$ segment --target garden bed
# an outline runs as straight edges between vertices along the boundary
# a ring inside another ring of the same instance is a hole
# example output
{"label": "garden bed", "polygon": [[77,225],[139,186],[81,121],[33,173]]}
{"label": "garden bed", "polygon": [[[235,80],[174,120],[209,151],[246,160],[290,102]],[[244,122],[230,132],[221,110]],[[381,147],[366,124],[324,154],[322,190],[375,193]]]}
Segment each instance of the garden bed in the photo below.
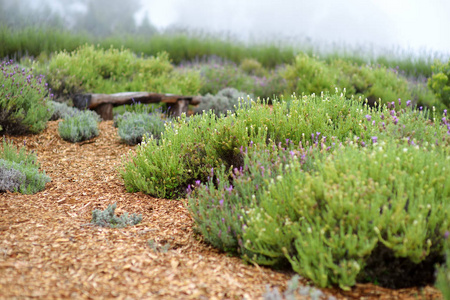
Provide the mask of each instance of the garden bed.
{"label": "garden bed", "polygon": [[[42,168],[52,179],[44,191],[31,195],[12,193],[0,194],[0,282],[1,298],[104,298],[219,299],[258,299],[264,295],[267,285],[284,290],[288,280],[295,274],[245,264],[241,259],[227,256],[203,242],[201,237],[192,232],[193,221],[184,205],[184,201],[157,199],[141,193],[127,193],[115,168],[120,164],[122,155],[134,148],[120,142],[112,121],[100,122],[100,135],[92,140],[76,144],[63,141],[58,135],[57,128],[58,121],[49,122],[48,128],[38,135],[11,138],[19,145],[25,142],[28,150],[36,150]],[[339,299],[436,299],[441,299],[441,294],[433,287],[392,290],[377,287],[371,284],[358,284],[348,292],[336,289],[324,289],[325,294],[334,296]],[[122,229],[113,229],[94,227],[89,224],[94,209],[103,209],[117,201],[117,215],[125,212],[142,214],[143,220],[139,225]]]}

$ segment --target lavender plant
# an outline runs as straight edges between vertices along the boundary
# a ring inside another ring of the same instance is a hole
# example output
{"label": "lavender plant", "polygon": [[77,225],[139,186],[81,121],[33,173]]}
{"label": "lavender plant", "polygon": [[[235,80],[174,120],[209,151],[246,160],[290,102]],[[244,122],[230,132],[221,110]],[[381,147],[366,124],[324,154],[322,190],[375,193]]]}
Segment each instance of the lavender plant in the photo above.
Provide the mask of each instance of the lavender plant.
{"label": "lavender plant", "polygon": [[6,142],[4,139],[0,153],[0,180],[0,192],[9,191],[14,192],[18,192],[26,194],[32,194],[42,190],[45,188],[45,184],[51,180],[44,172],[40,174],[36,154],[27,152],[24,146],[19,150],[10,142]]}
{"label": "lavender plant", "polygon": [[135,113],[130,113],[126,112],[118,122],[118,133],[121,138],[125,142],[130,145],[135,145],[142,142],[144,135],[152,136],[155,140],[159,140],[165,128],[164,123],[159,114]]}
{"label": "lavender plant", "polygon": [[202,98],[202,102],[195,108],[194,113],[200,113],[211,110],[218,116],[222,114],[223,115],[234,112],[238,107],[240,103],[248,106],[250,105],[248,97],[245,93],[239,91],[234,88],[226,88],[221,90],[215,95],[208,94]]}
{"label": "lavender plant", "polygon": [[83,141],[88,140],[98,135],[98,122],[100,121],[100,117],[96,113],[92,111],[82,111],[71,117],[66,117],[63,121],[59,123],[58,127],[58,131],[62,139],[74,143]]}
{"label": "lavender plant", "polygon": [[14,134],[39,133],[44,129],[53,112],[50,100],[53,95],[49,94],[49,90],[43,80],[43,76],[34,76],[31,69],[28,70],[24,68],[20,69],[18,65],[14,65],[12,60],[1,62],[0,67],[0,134]]}
{"label": "lavender plant", "polygon": [[60,102],[52,101],[52,104],[54,111],[50,119],[50,120],[54,121],[55,120],[67,118],[72,117],[76,114],[80,112],[80,110],[74,107],[70,107],[65,103]]}

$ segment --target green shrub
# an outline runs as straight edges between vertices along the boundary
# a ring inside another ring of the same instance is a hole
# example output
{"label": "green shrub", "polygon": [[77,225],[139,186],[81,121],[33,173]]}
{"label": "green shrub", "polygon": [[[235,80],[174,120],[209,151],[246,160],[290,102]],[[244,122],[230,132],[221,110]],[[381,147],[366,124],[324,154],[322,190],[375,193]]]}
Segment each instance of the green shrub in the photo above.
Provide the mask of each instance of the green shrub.
{"label": "green shrub", "polygon": [[10,134],[14,135],[19,134],[34,133],[38,133],[45,129],[47,122],[52,114],[52,107],[50,103],[50,99],[52,95],[48,96],[47,86],[43,81],[43,76],[36,77],[32,74],[32,70],[20,69],[18,65],[13,66],[13,61],[0,63],[0,134]]}
{"label": "green shrub", "polygon": [[[305,97],[288,101],[274,102],[273,111],[262,105],[255,105],[250,109],[237,111],[234,124],[246,119],[247,128],[257,129],[262,138],[248,144],[248,153],[244,150],[242,167],[230,171],[229,166],[214,168],[206,182],[199,181],[189,187],[188,206],[196,224],[196,228],[212,246],[264,265],[285,266],[289,261],[296,271],[320,285],[339,285],[343,288],[353,285],[356,280],[364,281],[370,278],[385,285],[392,281],[399,285],[432,280],[433,271],[428,268],[441,257],[439,235],[448,228],[448,203],[450,183],[444,171],[449,168],[448,151],[450,144],[450,132],[446,125],[448,121],[444,115],[442,122],[429,123],[428,111],[413,110],[410,103],[398,111],[384,107],[373,109],[341,96]],[[329,223],[326,235],[333,238],[324,242],[318,234],[325,225]],[[410,271],[421,278],[403,278]],[[374,203],[372,213],[367,207],[367,203]],[[278,187],[276,194],[270,190],[271,185]],[[427,270],[427,274],[416,272],[422,267]],[[379,225],[380,236],[373,229]],[[309,226],[314,234],[309,239]],[[389,257],[389,261],[382,263],[383,257]],[[402,256],[404,261],[396,260],[396,256]],[[410,174],[422,174],[410,179]],[[383,273],[392,274],[384,279]],[[429,203],[433,210],[425,209]],[[389,269],[390,262],[396,270]],[[299,182],[292,178],[303,178]],[[307,247],[301,241],[308,241]],[[364,269],[365,262],[370,268]],[[381,207],[384,213],[379,216]],[[290,161],[297,161],[291,166]]]}
{"label": "green shrub", "polygon": [[85,45],[70,53],[62,52],[55,54],[50,60],[46,74],[50,84],[58,95],[71,95],[83,92],[102,93],[112,93],[132,91],[143,91],[191,95],[197,95],[200,85],[200,79],[197,72],[179,72],[175,71],[166,53],[160,53],[155,57],[139,58],[129,50],[111,48],[107,50],[97,47]]}
{"label": "green shrub", "polygon": [[262,76],[253,75],[249,74],[240,67],[230,63],[219,63],[212,61],[211,62],[193,66],[194,69],[200,69],[201,76],[203,80],[203,84],[199,92],[204,95],[209,94],[215,95],[221,90],[227,88],[233,88],[264,99],[282,94],[286,90],[286,80],[282,77],[283,68],[278,68],[268,71],[264,71],[264,74],[259,74]]}
{"label": "green shrub", "polygon": [[[286,80],[289,94],[293,92],[297,93],[299,96],[303,94],[308,95],[313,93],[318,94],[322,92],[329,92],[334,90],[337,86],[337,74],[333,73],[333,71],[326,63],[306,54],[299,54],[296,58],[292,65],[287,65],[283,76]],[[339,88],[346,88],[346,86],[342,86]]]}
{"label": "green shrub", "polygon": [[4,139],[2,148],[0,152],[0,192],[8,191],[15,192],[19,192],[25,194],[32,194],[44,189],[47,182],[50,182],[50,178],[44,173],[40,173],[36,155],[32,153],[27,153],[25,147],[22,147],[19,151],[12,143],[6,142]]}
{"label": "green shrub", "polygon": [[433,73],[431,77],[428,80],[428,85],[433,91],[436,95],[439,100],[448,108],[450,108],[450,59],[447,63],[443,63],[437,59],[431,68]]}
{"label": "green shrub", "polygon": [[249,146],[250,141],[271,141],[277,143],[285,143],[286,139],[296,144],[300,142],[304,145],[319,144],[323,138],[336,143],[350,139],[361,146],[372,143],[372,137],[377,136],[381,139],[388,136],[392,136],[398,139],[406,139],[415,144],[438,144],[443,146],[448,144],[447,131],[439,122],[434,123],[434,127],[427,125],[425,121],[429,114],[427,110],[413,111],[411,107],[398,112],[389,109],[385,106],[380,109],[373,109],[355,100],[348,100],[342,95],[325,96],[321,97],[315,96],[289,99],[289,101],[275,101],[272,110],[259,102],[249,108],[242,105],[234,114],[230,114],[225,118],[218,118],[211,112],[191,117],[188,122],[184,117],[169,125],[158,143],[155,139],[144,139],[143,143],[137,147],[136,153],[129,156],[121,172],[127,191],[141,191],[159,197],[176,197],[184,195],[187,186],[198,180],[204,181],[209,175],[211,168],[219,168],[223,163],[227,168],[232,165],[236,167],[242,165],[240,148]]}
{"label": "green shrub", "polygon": [[127,144],[131,145],[135,145],[142,142],[143,136],[146,135],[152,136],[155,140],[159,140],[165,128],[164,122],[161,118],[160,114],[136,113],[131,113],[127,112],[117,121],[118,129],[118,133],[122,140],[124,140]]}
{"label": "green shrub", "polygon": [[248,95],[233,88],[226,88],[221,90],[215,95],[208,94],[202,98],[202,102],[195,108],[194,113],[200,113],[211,110],[218,116],[221,114],[226,115],[228,112],[233,113],[239,105],[239,103],[245,103]]}
{"label": "green shrub", "polygon": [[54,109],[53,114],[50,119],[52,121],[65,118],[72,117],[76,114],[80,112],[80,110],[74,107],[70,107],[65,103],[58,102],[54,101],[52,101],[53,109]]}
{"label": "green shrub", "polygon": [[239,66],[241,70],[245,72],[246,74],[255,76],[259,77],[263,77],[267,75],[267,72],[259,61],[255,60],[257,59],[246,58],[241,62]]}
{"label": "green shrub", "polygon": [[74,143],[83,141],[88,140],[98,135],[98,122],[100,121],[100,117],[96,113],[92,111],[81,111],[73,116],[65,118],[64,120],[60,122],[58,127],[58,131],[62,139]]}
{"label": "green shrub", "polygon": [[124,213],[119,217],[114,214],[117,205],[115,203],[109,206],[103,211],[96,209],[92,212],[92,218],[91,223],[98,226],[102,227],[119,228],[123,228],[129,226],[133,226],[139,224],[142,220],[142,215],[137,215],[133,213],[130,217],[127,212]]}
{"label": "green shrub", "polygon": [[[312,280],[321,287],[337,285],[344,289],[354,285],[358,276],[368,276],[383,285],[395,283],[407,285],[416,279],[403,278],[406,272],[391,269],[393,265],[399,268],[414,265],[419,268],[433,264],[426,258],[439,256],[442,248],[442,235],[449,227],[450,182],[445,170],[449,167],[448,150],[430,152],[424,149],[387,142],[387,145],[382,145],[363,151],[354,147],[347,147],[337,150],[322,160],[316,162],[316,172],[304,172],[294,164],[287,165],[289,171],[268,186],[268,190],[250,209],[244,234],[245,246],[248,250],[266,256],[260,260],[256,255],[253,260],[263,264],[270,264],[279,259],[287,258],[296,272]],[[383,260],[388,254],[377,256],[383,247],[394,257],[406,258],[406,262],[399,266],[392,262]],[[429,270],[428,274],[424,271],[420,276],[433,278],[433,270]],[[400,280],[393,276],[402,273]],[[414,178],[409,174],[421,174]],[[370,269],[366,268],[371,259]]]}
{"label": "green shrub", "polygon": [[[312,93],[319,94],[322,92],[332,92],[335,88],[346,89],[346,95],[349,96],[367,98],[368,103],[372,106],[381,99],[381,104],[388,104],[395,101],[395,109],[406,107],[406,101],[412,100],[419,106],[425,106],[431,109],[434,105],[440,112],[445,108],[437,101],[429,90],[419,84],[410,83],[407,79],[399,74],[397,69],[391,69],[381,66],[373,66],[369,65],[361,66],[346,60],[339,59],[333,60],[328,63],[309,56],[306,54],[300,54],[292,65],[287,65],[283,75],[287,83],[287,89],[284,93],[290,93],[294,92],[299,95]],[[398,98],[402,101],[397,102]]]}
{"label": "green shrub", "polygon": [[446,258],[446,262],[439,267],[437,271],[436,287],[442,292],[444,300],[449,300],[450,298],[450,244],[449,231],[447,231],[444,236],[445,242],[445,250],[444,248]]}

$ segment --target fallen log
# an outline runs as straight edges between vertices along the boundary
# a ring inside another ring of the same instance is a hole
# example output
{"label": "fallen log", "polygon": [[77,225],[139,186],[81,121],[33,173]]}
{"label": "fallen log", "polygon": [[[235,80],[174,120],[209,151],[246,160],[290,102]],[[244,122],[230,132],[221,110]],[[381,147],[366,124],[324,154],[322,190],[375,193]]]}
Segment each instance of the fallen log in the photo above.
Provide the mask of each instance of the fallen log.
{"label": "fallen log", "polygon": [[194,105],[198,105],[202,98],[198,96],[185,96],[179,95],[144,92],[122,92],[124,93],[106,94],[77,94],[72,99],[74,106],[79,109],[89,109],[94,110],[101,116],[103,120],[113,120],[113,107],[116,106],[137,103],[165,103],[168,108],[168,113],[173,116],[180,116],[183,112],[187,113],[189,104]]}

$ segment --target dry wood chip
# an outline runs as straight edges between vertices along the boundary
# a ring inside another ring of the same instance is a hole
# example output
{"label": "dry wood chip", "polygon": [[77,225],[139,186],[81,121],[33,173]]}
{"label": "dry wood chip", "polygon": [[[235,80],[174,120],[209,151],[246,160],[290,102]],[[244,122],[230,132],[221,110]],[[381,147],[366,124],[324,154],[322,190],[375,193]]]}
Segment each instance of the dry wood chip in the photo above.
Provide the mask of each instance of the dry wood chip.
{"label": "dry wood chip", "polygon": [[[100,122],[100,135],[93,140],[79,144],[73,144],[63,141],[56,132],[59,121],[52,121],[43,133],[37,135],[7,138],[22,146],[25,139],[27,148],[36,152],[43,169],[52,179],[45,190],[34,195],[23,195],[9,192],[0,195],[0,299],[24,299],[28,298],[51,299],[71,298],[76,299],[261,299],[266,290],[266,285],[284,290],[288,281],[295,273],[275,271],[264,267],[247,265],[237,258],[228,256],[201,241],[192,231],[193,221],[185,207],[184,201],[157,199],[141,193],[127,193],[116,169],[121,165],[122,157],[135,148],[120,142],[112,121]],[[335,289],[322,289],[328,295],[333,295],[339,299],[440,299],[441,294],[434,288],[394,290],[384,289],[369,284],[356,286],[349,293]],[[117,201],[117,213],[129,212],[143,215],[143,222],[137,226],[121,229],[98,228],[89,224],[94,209],[103,209]],[[150,239],[162,246],[169,242],[170,247],[167,253],[154,252],[148,244]]]}

